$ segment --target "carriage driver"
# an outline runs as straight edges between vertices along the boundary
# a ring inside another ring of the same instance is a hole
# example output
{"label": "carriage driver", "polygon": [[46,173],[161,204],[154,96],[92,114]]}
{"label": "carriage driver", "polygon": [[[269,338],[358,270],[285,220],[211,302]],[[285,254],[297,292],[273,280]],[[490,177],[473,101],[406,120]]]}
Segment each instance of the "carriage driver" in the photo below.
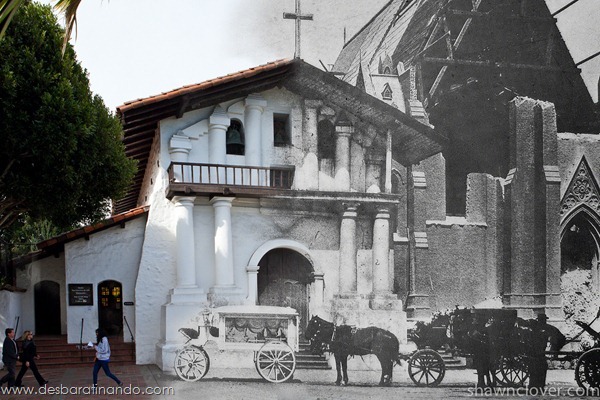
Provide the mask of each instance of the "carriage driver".
{"label": "carriage driver", "polygon": [[540,390],[544,388],[546,383],[546,376],[548,368],[545,353],[549,344],[554,349],[560,349],[566,342],[565,336],[555,327],[547,323],[548,317],[543,312],[536,317],[538,318],[531,323],[533,338],[532,345],[530,348],[529,361],[528,365],[530,374],[529,383],[530,388],[534,387]]}

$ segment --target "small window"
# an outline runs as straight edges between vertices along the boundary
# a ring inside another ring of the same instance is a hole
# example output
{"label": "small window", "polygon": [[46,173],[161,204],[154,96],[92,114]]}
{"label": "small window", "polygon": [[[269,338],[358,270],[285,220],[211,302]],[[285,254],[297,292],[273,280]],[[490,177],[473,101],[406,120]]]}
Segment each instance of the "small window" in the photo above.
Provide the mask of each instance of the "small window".
{"label": "small window", "polygon": [[392,100],[392,95],[393,93],[389,85],[390,84],[386,84],[382,93],[382,98],[385,100]]}
{"label": "small window", "polygon": [[278,147],[287,146],[291,144],[291,136],[290,132],[289,115],[285,114],[274,114],[273,119],[274,141],[274,146]]}
{"label": "small window", "polygon": [[234,155],[244,155],[245,143],[245,137],[243,127],[240,121],[236,120],[231,120],[230,126],[228,128],[226,134],[226,153]]}

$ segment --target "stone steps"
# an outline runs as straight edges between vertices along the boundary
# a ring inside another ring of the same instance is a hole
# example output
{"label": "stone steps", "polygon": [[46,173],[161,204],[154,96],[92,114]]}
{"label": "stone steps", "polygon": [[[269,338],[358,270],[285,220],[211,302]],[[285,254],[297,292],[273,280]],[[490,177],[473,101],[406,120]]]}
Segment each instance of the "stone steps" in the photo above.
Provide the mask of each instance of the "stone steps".
{"label": "stone steps", "polygon": [[310,346],[308,342],[300,342],[299,347],[299,352],[295,352],[296,360],[296,369],[321,369],[326,370],[331,369],[327,360],[323,355],[316,355],[312,354],[310,350]]}
{"label": "stone steps", "polygon": [[[94,364],[95,356],[95,351],[92,349],[79,349],[79,344],[68,344],[66,335],[60,336],[36,336],[35,339],[37,350],[40,359],[36,361],[37,365],[44,368],[57,367],[74,367]],[[109,338],[111,351],[111,365],[135,365],[135,343],[123,342],[121,338]]]}

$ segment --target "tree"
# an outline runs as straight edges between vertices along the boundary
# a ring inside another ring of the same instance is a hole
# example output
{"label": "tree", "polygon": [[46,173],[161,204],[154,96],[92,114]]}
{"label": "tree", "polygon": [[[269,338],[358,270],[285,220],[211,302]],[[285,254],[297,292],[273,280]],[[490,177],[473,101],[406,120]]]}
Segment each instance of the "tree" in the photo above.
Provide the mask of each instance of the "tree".
{"label": "tree", "polygon": [[[55,8],[65,17],[65,28],[66,32],[63,38],[63,53],[65,52],[67,43],[70,38],[73,29],[76,25],[76,12],[81,0],[56,0]],[[0,40],[2,39],[12,19],[20,7],[29,0],[0,0]]]}
{"label": "tree", "polygon": [[86,72],[77,61],[72,45],[67,45],[65,55],[61,55],[63,32],[49,6],[26,3],[19,8],[0,43],[0,181],[0,231],[27,213],[33,220],[46,219],[61,229],[68,229],[78,223],[87,223],[104,217],[110,208],[110,200],[118,198],[124,194],[135,172],[136,166],[134,161],[126,157],[121,139],[123,134],[119,121],[105,106],[101,98],[91,93]]}

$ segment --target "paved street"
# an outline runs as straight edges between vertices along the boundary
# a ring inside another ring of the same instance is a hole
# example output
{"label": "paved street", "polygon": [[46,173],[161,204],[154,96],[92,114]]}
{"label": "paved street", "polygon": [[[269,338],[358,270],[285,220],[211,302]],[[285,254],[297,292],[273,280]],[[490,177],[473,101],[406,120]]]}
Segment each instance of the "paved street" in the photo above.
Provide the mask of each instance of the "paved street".
{"label": "paved street", "polygon": [[[184,382],[173,376],[165,375],[154,365],[134,366],[115,366],[111,369],[124,383],[124,394],[116,393],[121,388],[116,388],[113,382],[100,372],[99,385],[104,394],[88,395],[90,389],[92,366],[88,368],[75,368],[40,371],[50,382],[46,391],[28,395],[0,395],[4,399],[154,399],[158,400],[179,399],[257,399],[307,400],[368,399],[415,399],[508,398],[582,398],[582,396],[574,396],[576,388],[572,370],[562,371],[549,371],[548,379],[550,395],[542,396],[531,396],[522,394],[502,395],[492,395],[485,393],[474,395],[473,383],[476,377],[473,370],[448,371],[442,385],[436,388],[415,387],[409,379],[405,367],[396,367],[393,386],[384,388],[376,387],[379,377],[379,371],[349,371],[350,385],[346,387],[337,387],[332,383],[335,379],[335,370],[297,370],[292,382],[280,384],[272,384],[261,380],[255,370],[227,369],[211,369],[205,378],[197,382]],[[147,390],[149,386],[153,390],[167,388],[167,393],[154,395],[130,393]],[[38,386],[29,372],[23,383],[32,390],[36,390]],[[79,395],[67,394],[77,390],[81,391]],[[49,394],[50,391],[61,392],[63,394]],[[572,391],[573,396],[566,395],[568,390]]]}

